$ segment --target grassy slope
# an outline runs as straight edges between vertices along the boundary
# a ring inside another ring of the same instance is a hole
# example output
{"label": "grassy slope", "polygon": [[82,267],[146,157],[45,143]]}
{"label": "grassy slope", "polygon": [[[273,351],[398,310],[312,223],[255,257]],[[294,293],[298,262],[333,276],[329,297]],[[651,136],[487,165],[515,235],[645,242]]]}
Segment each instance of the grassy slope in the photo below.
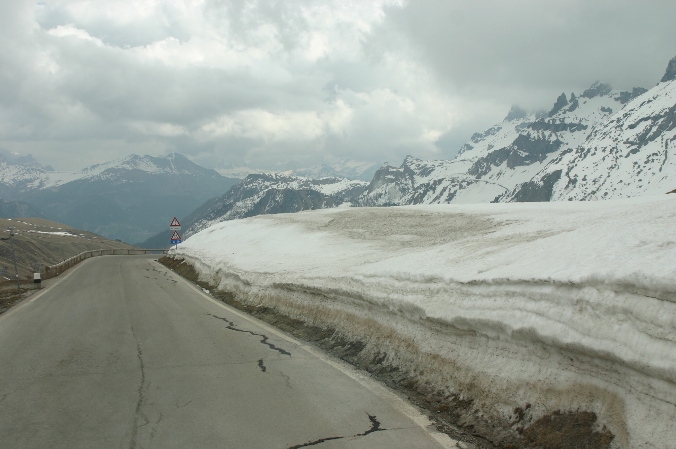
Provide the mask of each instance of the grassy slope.
{"label": "grassy slope", "polygon": [[[93,233],[79,230],[63,224],[39,218],[16,218],[14,219],[0,219],[0,237],[5,238],[9,236],[8,227],[13,226],[15,230],[14,242],[19,274],[22,279],[32,278],[33,269],[32,265],[36,263],[47,265],[54,264],[84,251],[98,249],[126,249],[134,247],[125,243],[109,240]],[[13,279],[14,269],[11,246],[9,241],[0,241],[0,272],[7,266],[7,276]],[[64,236],[56,234],[49,234],[55,232],[66,232],[75,236]],[[6,279],[0,278],[0,282]]]}

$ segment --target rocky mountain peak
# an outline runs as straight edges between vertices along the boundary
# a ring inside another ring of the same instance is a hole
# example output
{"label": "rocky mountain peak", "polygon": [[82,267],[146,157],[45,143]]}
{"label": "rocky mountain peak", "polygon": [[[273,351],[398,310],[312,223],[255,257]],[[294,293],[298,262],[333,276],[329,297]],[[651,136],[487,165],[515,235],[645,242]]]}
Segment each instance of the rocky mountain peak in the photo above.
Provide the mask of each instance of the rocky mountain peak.
{"label": "rocky mountain peak", "polygon": [[665,73],[663,77],[660,82],[665,82],[669,81],[676,80],[676,56],[669,61],[669,62]]}
{"label": "rocky mountain peak", "polygon": [[608,94],[612,91],[612,87],[608,84],[599,82],[597,81],[591,85],[589,89],[585,90],[581,96],[589,99],[593,98],[597,96],[604,96]]}
{"label": "rocky mountain peak", "polygon": [[413,164],[420,160],[411,155],[407,155],[404,159],[403,165],[401,166],[408,166]]}
{"label": "rocky mountain peak", "polygon": [[630,91],[623,91],[616,95],[615,99],[624,105],[633,99],[641,95],[647,91],[647,89],[639,87],[635,87]]}
{"label": "rocky mountain peak", "polygon": [[557,99],[557,100],[552,109],[549,113],[549,117],[551,117],[554,115],[566,106],[567,106],[569,102],[564,92]]}
{"label": "rocky mountain peak", "polygon": [[0,163],[4,162],[9,165],[19,166],[29,168],[43,169],[49,171],[54,170],[49,166],[44,166],[39,163],[31,154],[26,155],[22,155],[5,150],[0,150]]}

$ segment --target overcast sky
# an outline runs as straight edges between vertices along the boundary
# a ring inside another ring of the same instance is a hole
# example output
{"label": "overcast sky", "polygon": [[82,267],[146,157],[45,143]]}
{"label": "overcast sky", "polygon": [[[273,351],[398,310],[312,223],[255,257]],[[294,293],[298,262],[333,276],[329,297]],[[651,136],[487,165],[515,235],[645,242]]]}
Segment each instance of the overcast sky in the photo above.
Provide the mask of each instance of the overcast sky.
{"label": "overcast sky", "polygon": [[0,148],[34,156],[42,163],[69,170],[135,153],[157,155],[178,151],[192,158],[263,167],[294,160],[307,164],[346,158],[399,165],[406,154],[427,158],[448,158],[473,134],[503,119],[513,103],[529,109],[550,109],[559,93],[581,92],[597,79],[619,88],[652,87],[661,79],[669,59],[676,56],[676,1],[624,0],[464,0],[362,0],[358,1],[266,0],[173,0],[47,1],[0,0]]}

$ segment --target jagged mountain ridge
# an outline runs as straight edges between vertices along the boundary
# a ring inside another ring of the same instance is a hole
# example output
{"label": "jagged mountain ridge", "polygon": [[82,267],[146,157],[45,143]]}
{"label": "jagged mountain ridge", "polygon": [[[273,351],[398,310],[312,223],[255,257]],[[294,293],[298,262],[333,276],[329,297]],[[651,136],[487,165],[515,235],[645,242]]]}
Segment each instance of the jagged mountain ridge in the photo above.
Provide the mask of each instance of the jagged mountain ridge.
{"label": "jagged mountain ridge", "polygon": [[632,92],[612,90],[607,84],[595,83],[580,95],[571,94],[570,99],[564,94],[560,95],[549,113],[528,113],[514,106],[502,122],[481,133],[475,133],[469,142],[463,146],[455,160],[425,161],[408,156],[401,167],[383,166],[376,174],[367,192],[357,201],[360,206],[374,206],[420,204],[489,202],[501,197],[505,197],[519,185],[529,181],[563,151],[580,145],[594,126],[607,118],[633,98],[644,93],[646,89],[636,88]]}
{"label": "jagged mountain ridge", "polygon": [[376,174],[368,190],[356,204],[363,206],[378,206],[415,204],[528,201],[587,200],[626,197],[672,191],[676,185],[676,162],[673,157],[676,99],[676,57],[670,61],[659,84],[651,89],[635,88],[630,91],[613,90],[609,85],[597,82],[579,95],[560,94],[549,113],[533,114],[514,107],[502,122],[481,133],[475,133],[453,161],[424,161],[408,156],[401,167],[383,166]]}
{"label": "jagged mountain ridge", "polygon": [[130,155],[126,158],[95,165],[75,172],[58,172],[27,166],[0,163],[0,196],[8,199],[25,201],[43,210],[47,216],[66,224],[100,234],[108,238],[118,238],[128,242],[135,242],[147,239],[176,215],[186,215],[208,199],[220,195],[240,180],[222,177],[216,171],[199,166],[180,154],[174,153],[164,157]]}
{"label": "jagged mountain ridge", "polygon": [[665,193],[676,187],[676,158],[674,154],[676,143],[676,57],[670,63],[665,75],[657,86],[630,102],[626,107],[595,127],[581,145],[563,152],[553,160],[532,179],[501,199],[507,201],[517,201],[528,191],[553,201],[572,200],[596,200]]}
{"label": "jagged mountain ridge", "polygon": [[201,207],[202,211],[189,226],[184,234],[186,238],[218,222],[264,214],[290,213],[299,211],[334,207],[354,201],[363,193],[368,186],[368,182],[332,177],[313,179],[279,173],[251,174],[221,197],[210,201],[208,205]]}

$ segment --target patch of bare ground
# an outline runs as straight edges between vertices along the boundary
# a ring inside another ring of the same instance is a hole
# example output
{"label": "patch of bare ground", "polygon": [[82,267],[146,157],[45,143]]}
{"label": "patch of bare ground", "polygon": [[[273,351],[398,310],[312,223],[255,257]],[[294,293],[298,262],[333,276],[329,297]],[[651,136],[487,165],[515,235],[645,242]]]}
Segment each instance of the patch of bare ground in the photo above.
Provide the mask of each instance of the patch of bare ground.
{"label": "patch of bare ground", "polygon": [[28,296],[32,295],[39,288],[37,284],[21,281],[21,294],[18,291],[16,282],[10,281],[12,282],[4,282],[0,283],[0,314],[4,313],[16,304]]}
{"label": "patch of bare ground", "polygon": [[421,381],[417,373],[404,372],[397,367],[386,365],[387,354],[365,357],[362,352],[367,342],[346,339],[337,329],[317,327],[279,313],[271,308],[244,304],[230,292],[218,290],[214,286],[200,280],[195,268],[183,259],[163,256],[158,261],[186,279],[209,291],[213,297],[228,305],[276,327],[300,340],[310,343],[362,370],[366,371],[389,387],[403,394],[414,404],[424,411],[439,430],[464,443],[464,448],[545,449],[608,449],[615,435],[604,427],[598,428],[596,414],[587,411],[569,412],[556,411],[533,421],[528,404],[514,410],[514,418],[509,429],[500,429],[474,412],[472,400],[438,390]]}
{"label": "patch of bare ground", "polygon": [[[21,280],[32,280],[37,267],[55,264],[85,251],[104,249],[134,249],[134,246],[121,242],[107,239],[99,235],[90,232],[77,229],[60,223],[37,218],[26,218],[4,219],[0,218],[0,237],[5,238],[9,237],[8,227],[12,227],[14,231],[13,243],[7,240],[0,241],[0,275],[2,279],[14,276],[14,255],[15,255],[19,275]],[[12,252],[12,243],[15,248]]]}
{"label": "patch of bare ground", "polygon": [[599,431],[595,431],[597,418],[595,414],[590,412],[561,413],[556,411],[537,420],[523,431],[524,441],[529,448],[566,449],[585,449],[608,448],[614,437],[610,431],[604,428]]}

